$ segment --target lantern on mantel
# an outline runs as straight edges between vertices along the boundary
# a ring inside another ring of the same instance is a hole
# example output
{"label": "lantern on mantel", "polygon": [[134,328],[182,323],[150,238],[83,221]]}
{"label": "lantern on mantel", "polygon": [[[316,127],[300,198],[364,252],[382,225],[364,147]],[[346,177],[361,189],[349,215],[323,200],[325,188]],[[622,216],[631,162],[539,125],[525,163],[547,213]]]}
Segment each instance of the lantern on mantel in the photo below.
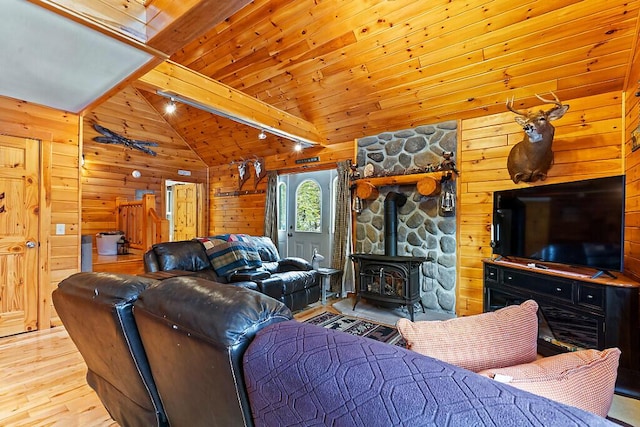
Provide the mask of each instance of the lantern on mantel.
{"label": "lantern on mantel", "polygon": [[439,214],[446,217],[455,216],[455,211],[456,197],[455,192],[454,181],[450,177],[444,176],[441,185],[441,192],[439,200]]}
{"label": "lantern on mantel", "polygon": [[363,208],[362,203],[362,201],[358,195],[356,195],[353,200],[352,209],[356,214],[360,214],[361,213]]}

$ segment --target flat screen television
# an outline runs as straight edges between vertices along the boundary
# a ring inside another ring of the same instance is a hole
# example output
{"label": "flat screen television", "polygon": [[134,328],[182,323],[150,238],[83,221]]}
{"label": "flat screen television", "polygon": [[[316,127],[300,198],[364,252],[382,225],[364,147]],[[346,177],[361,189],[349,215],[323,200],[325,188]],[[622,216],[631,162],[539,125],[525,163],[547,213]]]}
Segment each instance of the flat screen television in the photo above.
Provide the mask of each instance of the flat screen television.
{"label": "flat screen television", "polygon": [[492,238],[493,253],[503,257],[515,257],[593,268],[601,272],[623,271],[625,184],[625,176],[613,176],[572,182],[534,186],[494,192]]}

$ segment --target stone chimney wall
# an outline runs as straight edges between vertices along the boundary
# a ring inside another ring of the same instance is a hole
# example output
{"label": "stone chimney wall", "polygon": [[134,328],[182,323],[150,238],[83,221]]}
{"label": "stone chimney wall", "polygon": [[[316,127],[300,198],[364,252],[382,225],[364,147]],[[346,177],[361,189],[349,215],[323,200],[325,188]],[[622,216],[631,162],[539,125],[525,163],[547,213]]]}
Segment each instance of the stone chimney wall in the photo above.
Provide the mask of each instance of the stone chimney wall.
{"label": "stone chimney wall", "polygon": [[[421,271],[421,299],[425,308],[455,313],[456,273],[456,216],[440,216],[439,211],[439,195],[427,197],[418,193],[414,185],[380,186],[378,199],[363,201],[363,210],[356,218],[355,253],[384,254],[384,200],[387,194],[392,191],[404,194],[407,198],[406,204],[398,209],[397,256],[425,256],[434,260],[423,264]],[[357,164],[360,176],[364,176],[364,167],[370,163],[374,169],[374,176],[404,175],[417,168],[424,169],[441,163],[443,151],[457,152],[457,121],[450,121],[437,124],[367,137],[358,140]]]}

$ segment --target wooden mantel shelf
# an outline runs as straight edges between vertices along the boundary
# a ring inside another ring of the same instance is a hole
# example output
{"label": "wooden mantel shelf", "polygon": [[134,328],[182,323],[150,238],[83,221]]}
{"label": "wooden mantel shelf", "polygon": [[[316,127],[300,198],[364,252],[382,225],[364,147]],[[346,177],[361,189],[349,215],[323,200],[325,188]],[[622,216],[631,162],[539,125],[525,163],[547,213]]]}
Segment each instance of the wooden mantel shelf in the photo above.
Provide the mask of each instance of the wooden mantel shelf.
{"label": "wooden mantel shelf", "polygon": [[411,185],[415,184],[419,193],[426,196],[431,196],[439,193],[441,180],[443,176],[443,172],[431,172],[427,173],[413,174],[366,178],[359,179],[355,181],[356,187],[356,195],[363,200],[376,198],[378,195],[378,187],[396,185]]}

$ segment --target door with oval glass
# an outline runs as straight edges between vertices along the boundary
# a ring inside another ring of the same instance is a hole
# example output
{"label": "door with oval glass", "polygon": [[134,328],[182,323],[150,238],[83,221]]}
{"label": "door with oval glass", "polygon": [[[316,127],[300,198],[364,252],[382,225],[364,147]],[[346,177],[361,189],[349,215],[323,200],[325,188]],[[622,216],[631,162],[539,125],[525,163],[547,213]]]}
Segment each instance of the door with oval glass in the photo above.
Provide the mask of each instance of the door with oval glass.
{"label": "door with oval glass", "polygon": [[319,171],[300,173],[280,176],[278,184],[278,208],[279,250],[282,257],[293,256],[303,258],[310,262],[315,251],[324,256],[321,266],[329,266],[331,261],[331,250],[334,232],[336,170]]}

